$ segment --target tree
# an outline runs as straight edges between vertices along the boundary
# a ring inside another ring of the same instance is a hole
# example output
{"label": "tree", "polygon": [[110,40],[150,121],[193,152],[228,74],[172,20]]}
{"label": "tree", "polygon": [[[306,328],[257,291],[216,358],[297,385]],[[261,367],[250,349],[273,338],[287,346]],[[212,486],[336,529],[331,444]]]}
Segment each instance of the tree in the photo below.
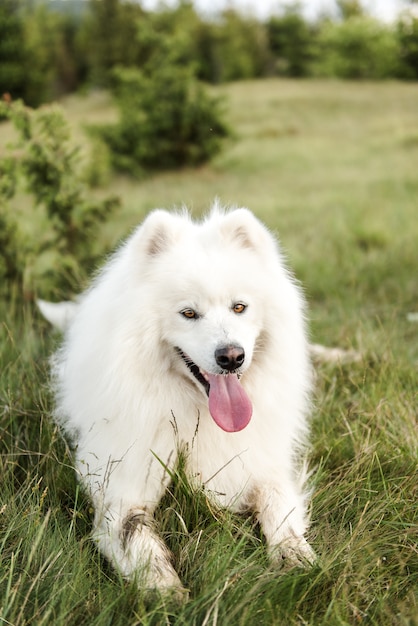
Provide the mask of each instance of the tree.
{"label": "tree", "polygon": [[24,13],[24,40],[27,53],[27,60],[25,65],[26,87],[23,96],[24,101],[31,106],[37,106],[47,101],[51,101],[56,96],[57,70],[57,63],[60,56],[60,47],[62,39],[62,17],[48,10],[46,5],[27,3]]}
{"label": "tree", "polygon": [[121,2],[121,0],[90,0],[90,11],[82,27],[80,35],[80,41],[85,51],[90,68],[90,80],[94,83],[108,87],[111,81],[111,73],[114,68],[121,65],[130,66],[138,64],[137,22],[145,14],[140,4],[133,2]]}
{"label": "tree", "polygon": [[397,27],[397,35],[399,42],[400,48],[401,66],[400,75],[402,78],[413,79],[418,79],[418,17],[411,13],[405,13],[398,22]]}
{"label": "tree", "polygon": [[303,77],[309,75],[311,70],[310,65],[314,56],[315,44],[314,33],[302,16],[298,5],[294,5],[287,8],[283,16],[270,18],[267,24],[270,47],[276,60],[276,69],[277,73],[288,76],[297,77]]}
{"label": "tree", "polygon": [[51,12],[46,4],[33,3],[28,0],[0,0],[0,96],[4,93],[9,93],[13,99],[21,98],[29,105],[36,106],[55,97],[61,92],[75,87],[78,83],[74,52],[75,31],[71,27],[69,17]]}
{"label": "tree", "polygon": [[337,0],[337,5],[340,13],[343,20],[346,20],[355,17],[364,16],[365,14],[364,10],[359,0]]}
{"label": "tree", "polygon": [[2,0],[0,7],[0,98],[3,93],[8,93],[14,98],[24,97],[25,93],[25,89],[26,77],[25,73],[26,57],[26,50],[23,44],[24,40],[24,25],[21,13],[21,4],[19,0]]}
{"label": "tree", "polygon": [[267,34],[264,26],[254,19],[241,16],[235,11],[228,9],[222,13],[219,23],[215,23],[212,27],[212,59],[214,63],[212,75],[214,79],[213,82],[219,82],[252,78],[262,76],[269,64],[269,50]]}
{"label": "tree", "polygon": [[314,68],[314,74],[321,76],[329,76],[347,79],[385,79],[397,74],[399,66],[399,48],[397,39],[393,29],[370,17],[364,16],[353,16],[340,23],[327,21],[322,24],[318,36],[318,53]]}

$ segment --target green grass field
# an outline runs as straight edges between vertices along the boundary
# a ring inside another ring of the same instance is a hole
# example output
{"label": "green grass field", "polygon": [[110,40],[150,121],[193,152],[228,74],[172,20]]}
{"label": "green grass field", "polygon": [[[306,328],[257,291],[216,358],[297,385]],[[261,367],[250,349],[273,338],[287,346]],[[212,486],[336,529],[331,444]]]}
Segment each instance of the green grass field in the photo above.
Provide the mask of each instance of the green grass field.
{"label": "green grass field", "polygon": [[[227,97],[228,118],[236,135],[211,165],[151,176],[140,182],[116,175],[97,194],[119,193],[124,207],[101,231],[103,249],[114,244],[153,207],[187,205],[199,216],[217,195],[224,203],[248,206],[279,234],[290,263],[307,292],[312,340],[362,351],[362,363],[319,366],[312,422],[312,525],[309,538],[320,558],[312,569],[282,572],[269,569],[263,540],[253,520],[210,508],[202,494],[192,495],[180,476],[157,513],[161,533],[175,554],[177,572],[190,590],[190,602],[179,607],[160,597],[149,598],[117,576],[88,539],[92,516],[90,504],[76,482],[69,450],[50,418],[52,403],[47,384],[47,357],[59,341],[31,305],[1,304],[0,349],[1,360],[0,405],[0,624],[78,626],[183,624],[201,626],[265,625],[342,626],[360,624],[418,626],[418,445],[417,412],[418,323],[412,314],[418,313],[418,84],[267,81],[230,84],[221,90]],[[77,139],[84,142],[83,123],[111,119],[114,114],[104,94],[70,98],[63,103]],[[8,136],[9,128],[2,126],[0,138]]]}

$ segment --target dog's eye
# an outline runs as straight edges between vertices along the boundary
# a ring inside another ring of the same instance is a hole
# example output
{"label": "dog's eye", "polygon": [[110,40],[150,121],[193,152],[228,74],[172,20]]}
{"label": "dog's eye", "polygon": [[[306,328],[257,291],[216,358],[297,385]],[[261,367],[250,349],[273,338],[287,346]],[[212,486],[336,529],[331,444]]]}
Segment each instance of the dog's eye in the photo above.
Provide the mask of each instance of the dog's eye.
{"label": "dog's eye", "polygon": [[182,316],[188,319],[198,319],[199,316],[197,312],[192,309],[185,309],[180,312]]}
{"label": "dog's eye", "polygon": [[234,313],[239,314],[243,313],[247,307],[248,306],[240,302],[238,302],[233,305],[232,309]]}

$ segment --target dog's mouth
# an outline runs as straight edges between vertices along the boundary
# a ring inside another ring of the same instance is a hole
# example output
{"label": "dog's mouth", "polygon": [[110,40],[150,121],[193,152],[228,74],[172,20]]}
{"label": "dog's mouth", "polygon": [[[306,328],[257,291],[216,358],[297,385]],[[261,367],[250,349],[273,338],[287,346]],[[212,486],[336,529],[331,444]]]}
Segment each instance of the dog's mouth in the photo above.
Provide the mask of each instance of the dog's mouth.
{"label": "dog's mouth", "polygon": [[209,397],[210,387],[209,381],[205,377],[202,371],[180,348],[176,347],[176,350],[186,365],[189,370],[193,375],[198,382],[202,385],[208,397]]}
{"label": "dog's mouth", "polygon": [[209,410],[213,419],[218,426],[227,432],[237,432],[245,428],[248,424],[252,415],[252,404],[240,382],[238,373],[212,374],[203,370],[186,354],[179,348],[175,349],[193,376],[204,389],[209,399]]}

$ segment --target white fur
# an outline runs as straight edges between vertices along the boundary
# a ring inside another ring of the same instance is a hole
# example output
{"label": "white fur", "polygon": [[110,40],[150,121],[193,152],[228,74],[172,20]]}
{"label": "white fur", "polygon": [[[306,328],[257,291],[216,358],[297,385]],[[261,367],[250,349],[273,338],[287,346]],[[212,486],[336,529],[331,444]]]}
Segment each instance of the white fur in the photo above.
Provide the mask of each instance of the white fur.
{"label": "white fur", "polygon": [[70,324],[76,313],[78,308],[77,303],[73,302],[66,302],[52,303],[39,299],[36,301],[43,316],[52,324],[60,330],[64,331]]}
{"label": "white fur", "polygon": [[[201,485],[219,505],[256,511],[272,560],[279,563],[285,557],[293,563],[312,559],[313,553],[303,536],[307,528],[306,497],[302,487],[300,454],[305,444],[311,377],[301,292],[285,268],[275,238],[246,208],[225,213],[216,206],[202,223],[194,223],[188,216],[154,210],[113,257],[80,300],[60,351],[55,355],[53,373],[57,402],[56,417],[76,438],[76,467],[92,498],[95,509],[94,537],[100,549],[126,577],[141,570],[145,587],[182,589],[168,552],[154,529],[152,517],[169,481],[169,472],[175,465],[179,449],[187,450],[187,469],[192,484]],[[213,358],[216,347],[227,344],[240,345],[245,351],[241,382],[253,404],[253,416],[245,430],[228,434],[216,425],[209,412],[207,394],[176,351],[177,346],[204,370],[218,375],[219,367]],[[199,319],[186,319],[180,312],[187,308],[200,312]],[[231,308],[235,302],[245,302],[247,309],[238,316]]]}

